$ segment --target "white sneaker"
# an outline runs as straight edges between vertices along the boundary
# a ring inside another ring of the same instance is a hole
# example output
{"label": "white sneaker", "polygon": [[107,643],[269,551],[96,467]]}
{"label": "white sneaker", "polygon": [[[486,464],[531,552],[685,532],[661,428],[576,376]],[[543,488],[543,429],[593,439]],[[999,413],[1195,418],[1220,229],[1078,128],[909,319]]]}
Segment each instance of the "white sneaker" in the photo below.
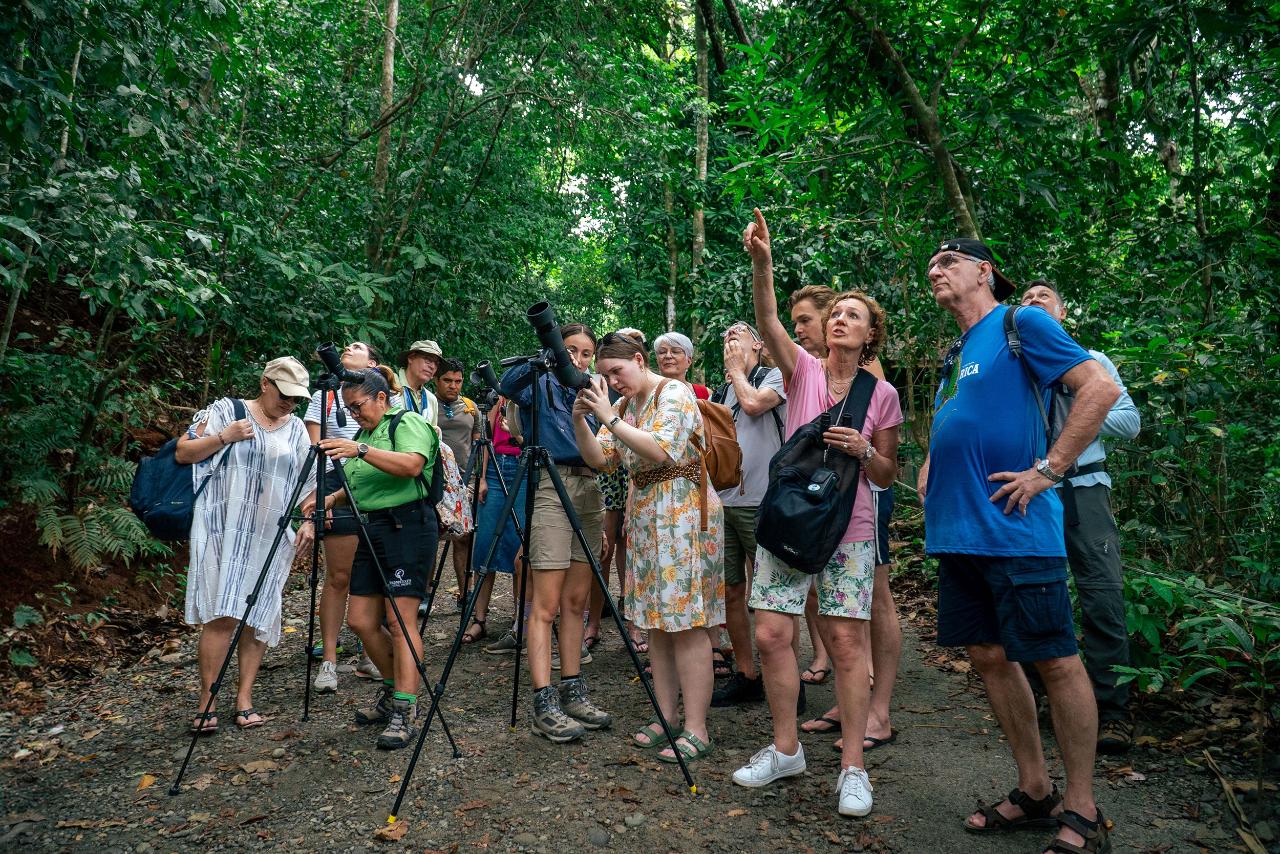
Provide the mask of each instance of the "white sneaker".
{"label": "white sneaker", "polygon": [[851,766],[842,770],[838,779],[836,789],[838,796],[838,811],[839,815],[860,817],[868,815],[872,810],[873,805],[872,790],[868,775],[864,769]]}
{"label": "white sneaker", "polygon": [[802,744],[798,746],[797,754],[790,756],[779,751],[773,743],[753,755],[748,764],[734,772],[732,779],[736,784],[746,787],[762,787],[778,779],[801,774],[806,770],[806,763]]}
{"label": "white sneaker", "polygon": [[317,675],[314,681],[313,686],[316,692],[323,693],[336,692],[338,684],[336,666],[334,662],[326,661],[322,661]]}

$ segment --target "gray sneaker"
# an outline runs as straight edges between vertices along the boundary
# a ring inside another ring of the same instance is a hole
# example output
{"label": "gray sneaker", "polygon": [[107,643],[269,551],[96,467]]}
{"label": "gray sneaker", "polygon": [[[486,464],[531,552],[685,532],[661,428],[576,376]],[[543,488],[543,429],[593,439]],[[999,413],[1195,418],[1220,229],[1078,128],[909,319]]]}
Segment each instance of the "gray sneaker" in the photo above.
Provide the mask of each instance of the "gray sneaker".
{"label": "gray sneaker", "polygon": [[555,743],[563,743],[579,739],[586,731],[580,723],[567,715],[561,709],[559,695],[555,686],[548,686],[535,692],[531,731]]}
{"label": "gray sneaker", "polygon": [[491,654],[514,654],[519,646],[516,639],[514,631],[510,629],[493,643],[483,648],[485,652]]}
{"label": "gray sneaker", "polygon": [[406,700],[399,700],[393,699],[387,725],[383,732],[379,736],[376,743],[378,748],[386,750],[400,749],[409,745],[417,735],[417,730],[412,724],[416,703],[412,703]]}
{"label": "gray sneaker", "polygon": [[579,677],[560,682],[559,697],[562,710],[586,729],[593,730],[608,728],[612,722],[612,716],[599,708],[589,699],[585,677]]}
{"label": "gray sneaker", "polygon": [[320,665],[319,671],[314,681],[314,690],[318,693],[327,693],[336,692],[338,685],[337,672],[335,663],[330,661],[322,661]]}
{"label": "gray sneaker", "polygon": [[372,661],[367,654],[363,654],[355,670],[355,675],[359,678],[374,680],[380,680],[383,678],[378,667]]}
{"label": "gray sneaker", "polygon": [[393,687],[385,685],[381,687],[378,699],[371,707],[356,709],[355,714],[355,723],[362,725],[367,725],[387,722],[391,716],[394,691]]}
{"label": "gray sneaker", "polygon": [[[583,665],[590,664],[593,660],[593,656],[591,652],[584,642],[581,649],[580,664]],[[558,671],[561,667],[560,657],[558,648],[554,648],[552,652],[551,665],[551,669]]]}

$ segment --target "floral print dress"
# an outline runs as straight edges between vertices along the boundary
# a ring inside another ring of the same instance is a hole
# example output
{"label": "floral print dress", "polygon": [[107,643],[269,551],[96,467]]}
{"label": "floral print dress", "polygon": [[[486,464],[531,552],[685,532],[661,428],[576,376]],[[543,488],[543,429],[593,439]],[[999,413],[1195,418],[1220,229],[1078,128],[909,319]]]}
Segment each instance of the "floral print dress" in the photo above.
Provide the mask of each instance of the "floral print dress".
{"label": "floral print dress", "polygon": [[[701,491],[698,481],[682,476],[644,486],[633,485],[631,508],[627,515],[628,548],[624,607],[638,628],[676,632],[719,625],[724,622],[723,524],[721,503],[713,487],[707,489],[707,530],[701,530]],[[668,382],[661,386],[659,400],[651,398],[628,405],[621,414],[626,422],[650,434],[676,465],[696,464],[700,458],[691,440],[694,435],[705,442],[705,433],[693,392],[682,383]],[[605,472],[624,464],[632,475],[662,467],[640,457],[604,427],[598,436],[606,456]],[[616,411],[626,404],[625,398],[614,405]]]}

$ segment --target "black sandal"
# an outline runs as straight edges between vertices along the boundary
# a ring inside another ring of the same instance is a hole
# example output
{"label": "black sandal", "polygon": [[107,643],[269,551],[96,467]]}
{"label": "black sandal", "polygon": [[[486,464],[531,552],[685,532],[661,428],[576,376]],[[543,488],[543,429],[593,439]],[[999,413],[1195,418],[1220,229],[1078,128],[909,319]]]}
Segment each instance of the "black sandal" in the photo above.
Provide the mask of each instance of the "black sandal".
{"label": "black sandal", "polygon": [[219,729],[219,724],[217,712],[202,712],[195,715],[191,726],[188,733],[204,736],[217,733]]}
{"label": "black sandal", "polygon": [[718,679],[727,678],[733,675],[734,670],[731,657],[725,656],[719,647],[712,647],[714,678]]}
{"label": "black sandal", "polygon": [[1056,817],[1057,825],[1068,828],[1083,836],[1084,842],[1083,847],[1056,838],[1045,851],[1045,854],[1109,854],[1112,850],[1109,834],[1110,827],[1098,808],[1096,821],[1090,821],[1073,810],[1064,810]]}
{"label": "black sandal", "polygon": [[[487,617],[484,619],[479,619],[472,617],[470,623],[462,635],[462,644],[471,644],[487,638],[487,632],[486,625]],[[478,634],[472,635],[470,632],[472,626],[477,626],[481,629]]]}
{"label": "black sandal", "polygon": [[1055,785],[1051,790],[1050,794],[1039,800],[1033,799],[1019,788],[1013,789],[1005,799],[1023,811],[1023,815],[1016,818],[1008,818],[997,810],[999,802],[986,806],[979,806],[977,812],[984,816],[985,822],[983,826],[972,825],[967,820],[962,824],[967,832],[978,834],[987,833],[1008,832],[1027,829],[1039,829],[1055,827],[1059,819],[1052,813],[1059,805],[1062,799]]}

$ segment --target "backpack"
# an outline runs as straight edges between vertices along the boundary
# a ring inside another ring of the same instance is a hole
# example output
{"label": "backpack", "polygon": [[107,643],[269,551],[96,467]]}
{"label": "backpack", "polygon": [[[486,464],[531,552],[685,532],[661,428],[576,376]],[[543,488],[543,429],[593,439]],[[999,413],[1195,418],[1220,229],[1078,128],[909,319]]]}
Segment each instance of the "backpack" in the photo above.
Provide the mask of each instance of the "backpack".
{"label": "backpack", "polygon": [[[447,444],[441,439],[438,443],[437,454],[432,465],[432,478],[428,484],[420,471],[418,478],[427,490],[427,499],[436,509],[442,531],[447,536],[456,538],[468,535],[475,528],[469,499],[453,454]],[[402,410],[393,417],[388,427],[388,435],[393,451],[395,450],[395,432],[402,418],[408,410]]]}
{"label": "backpack", "polygon": [[[189,539],[196,501],[220,468],[225,464],[232,448],[229,444],[222,452],[218,462],[197,488],[193,487],[192,464],[180,464],[174,459],[179,438],[173,438],[164,444],[154,455],[140,459],[131,487],[129,503],[134,513],[153,536],[161,541],[181,541]],[[235,420],[244,420],[247,416],[243,400],[232,398]]]}
{"label": "backpack", "polygon": [[[1053,439],[1049,416],[1044,404],[1043,392],[1037,380],[1023,356],[1022,344],[1016,318],[1019,312],[1032,307],[1028,306],[1017,306],[1006,311],[1003,321],[1003,329],[1011,355],[1020,363],[1033,392],[1041,417],[1046,436],[1046,454],[1051,446]],[[1074,462],[1064,475],[1061,498],[1064,509],[1064,519],[1069,526],[1075,527],[1079,526],[1078,510],[1073,490],[1072,477],[1103,470],[1101,464],[1095,463],[1087,465],[1088,472],[1082,471]],[[1062,393],[1056,385],[1051,391],[1051,396],[1056,399]]]}
{"label": "backpack", "polygon": [[[747,377],[748,383],[754,388],[758,389],[768,375],[771,369],[758,364]],[[712,402],[723,405],[727,399],[727,394],[732,384],[727,382],[717,388],[710,398]],[[785,431],[783,421],[778,411],[779,406],[775,406],[770,411],[773,418],[778,435],[780,444],[785,440]],[[741,408],[740,402],[736,402],[730,408],[735,423]]]}
{"label": "backpack", "polygon": [[835,453],[822,441],[822,434],[833,425],[860,428],[865,422],[870,401],[877,384],[876,377],[865,370],[860,370],[845,400],[799,429],[770,460],[770,484],[757,511],[756,524],[757,543],[790,567],[808,574],[816,574],[823,571],[847,530],[856,499],[861,462],[843,453]]}

